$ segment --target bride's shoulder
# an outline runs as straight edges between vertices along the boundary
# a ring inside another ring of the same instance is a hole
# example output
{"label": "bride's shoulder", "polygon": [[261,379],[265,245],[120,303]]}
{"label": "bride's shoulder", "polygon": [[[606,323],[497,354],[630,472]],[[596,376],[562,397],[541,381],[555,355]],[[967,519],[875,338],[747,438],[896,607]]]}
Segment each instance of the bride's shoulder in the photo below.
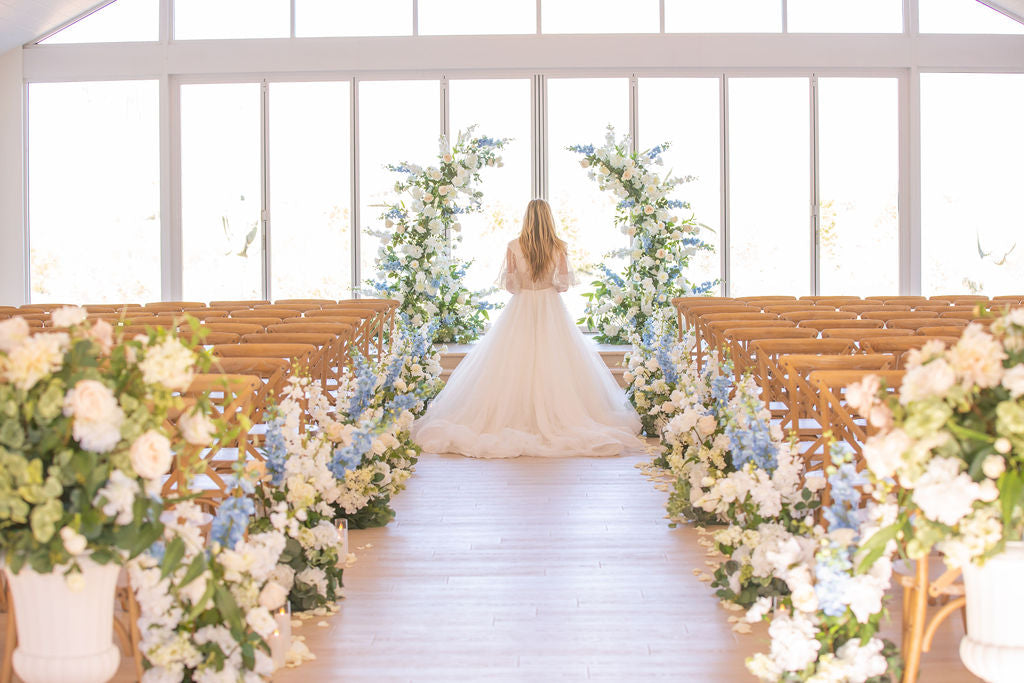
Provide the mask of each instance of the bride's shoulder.
{"label": "bride's shoulder", "polygon": [[518,250],[519,246],[519,241],[518,237],[508,242],[507,247],[510,249],[514,250]]}

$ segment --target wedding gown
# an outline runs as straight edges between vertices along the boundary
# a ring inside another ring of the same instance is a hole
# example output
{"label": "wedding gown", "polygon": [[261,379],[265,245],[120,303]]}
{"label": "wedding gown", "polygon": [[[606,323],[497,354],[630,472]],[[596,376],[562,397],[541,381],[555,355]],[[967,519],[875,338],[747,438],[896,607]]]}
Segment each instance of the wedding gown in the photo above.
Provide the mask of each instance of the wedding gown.
{"label": "wedding gown", "polygon": [[513,294],[505,310],[479,344],[461,361],[443,390],[413,427],[413,437],[426,453],[456,453],[479,458],[504,458],[525,455],[551,457],[580,455],[609,456],[639,447],[640,420],[598,353],[577,328],[559,295],[576,282],[564,254],[543,278],[534,281],[517,239],[509,243],[498,283]]}

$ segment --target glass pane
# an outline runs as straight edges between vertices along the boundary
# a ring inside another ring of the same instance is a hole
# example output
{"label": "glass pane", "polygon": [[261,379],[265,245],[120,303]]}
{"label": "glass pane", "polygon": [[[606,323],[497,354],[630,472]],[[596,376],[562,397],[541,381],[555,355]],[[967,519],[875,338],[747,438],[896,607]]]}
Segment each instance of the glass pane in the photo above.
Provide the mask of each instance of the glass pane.
{"label": "glass pane", "polygon": [[296,14],[296,37],[334,36],[380,36],[413,35],[412,0],[374,0],[370,3],[363,0],[295,0]]}
{"label": "glass pane", "polygon": [[276,298],[320,298],[337,299],[350,297],[352,281],[350,134],[350,85],[346,82],[270,83],[270,210],[271,297]]}
{"label": "glass pane", "polygon": [[789,32],[846,33],[902,33],[902,0],[788,0],[787,28]]}
{"label": "glass pane", "polygon": [[419,0],[418,9],[419,35],[527,34],[536,32],[536,0],[492,0],[488,2],[480,0]]}
{"label": "glass pane", "polygon": [[659,6],[658,0],[632,0],[628,3],[624,3],[619,0],[542,0],[541,4],[542,20],[542,32],[550,34],[612,33],[656,33],[660,31]]}
{"label": "glass pane", "polygon": [[1020,189],[1024,184],[1024,132],[1020,125],[1024,111],[1024,74],[921,74],[922,225],[922,289],[924,294],[979,293],[990,295],[1017,294],[1024,289],[1024,230],[1021,226],[1019,202]]}
{"label": "glass pane", "polygon": [[919,0],[919,32],[924,33],[979,34],[1024,34],[1024,25],[975,0]]}
{"label": "glass pane", "polygon": [[255,83],[185,85],[181,86],[181,176],[183,263],[183,293],[186,300],[246,299],[262,298],[261,162],[260,85]]}
{"label": "glass pane", "polygon": [[29,94],[29,187],[31,302],[113,303],[160,300],[160,191],[158,82],[154,81],[31,84]]}
{"label": "glass pane", "polygon": [[810,158],[809,83],[807,78],[731,78],[729,83],[730,265],[731,274],[730,295],[735,296],[758,295],[807,295],[810,290]]}
{"label": "glass pane", "polygon": [[665,32],[699,33],[782,32],[782,1],[776,0],[665,0]]}
{"label": "glass pane", "polygon": [[[360,226],[383,230],[384,226],[379,216],[384,212],[382,205],[395,200],[394,188],[397,175],[384,167],[406,161],[426,166],[436,163],[439,152],[440,120],[440,86],[437,80],[416,81],[368,81],[359,83],[359,125],[360,147],[359,158]],[[362,282],[376,277],[375,262],[380,244],[378,239],[363,230],[359,238]]]}
{"label": "glass pane", "polygon": [[[525,207],[531,196],[531,135],[530,82],[525,79],[498,80],[456,80],[449,83],[450,109],[450,126],[453,135],[473,124],[479,124],[478,133],[493,137],[513,137],[502,152],[504,168],[486,170],[483,176],[483,212],[465,216],[462,220],[462,241],[457,253],[461,258],[474,260],[466,275],[466,286],[473,290],[484,290],[493,287],[505,254],[505,244],[518,236]],[[509,295],[502,290],[489,297],[491,301],[507,301]]]}
{"label": "glass pane", "polygon": [[894,78],[820,78],[818,90],[819,104],[819,175],[820,219],[819,223],[820,293],[824,295],[853,295],[866,296],[899,292],[899,122],[898,81]]}
{"label": "glass pane", "polygon": [[159,40],[159,0],[118,0],[90,14],[43,41],[39,44],[95,43],[104,42],[132,42],[155,41]]}
{"label": "glass pane", "polygon": [[179,40],[194,39],[235,39],[289,37],[290,33],[290,0],[174,0],[174,38]]}
{"label": "glass pane", "polygon": [[688,202],[692,209],[680,211],[680,218],[692,214],[698,222],[707,225],[711,230],[703,231],[701,238],[716,248],[715,252],[701,251],[691,259],[687,279],[696,284],[720,278],[721,173],[719,78],[645,78],[639,80],[639,149],[648,149],[665,142],[671,143],[671,147],[663,155],[665,162],[664,172],[680,177],[693,176],[695,180],[679,186],[673,197]]}
{"label": "glass pane", "polygon": [[629,114],[629,84],[626,78],[614,79],[552,79],[547,82],[548,116],[549,195],[559,235],[569,243],[570,257],[582,284],[566,293],[563,298],[574,318],[581,317],[586,303],[581,294],[591,290],[591,282],[598,273],[596,266],[602,262],[615,271],[623,267],[622,258],[604,258],[607,252],[627,247],[629,242],[614,223],[617,200],[613,193],[600,191],[596,182],[587,177],[587,171],[580,166],[580,155],[565,149],[571,145],[604,144],[607,125],[614,125],[618,137],[628,132]]}

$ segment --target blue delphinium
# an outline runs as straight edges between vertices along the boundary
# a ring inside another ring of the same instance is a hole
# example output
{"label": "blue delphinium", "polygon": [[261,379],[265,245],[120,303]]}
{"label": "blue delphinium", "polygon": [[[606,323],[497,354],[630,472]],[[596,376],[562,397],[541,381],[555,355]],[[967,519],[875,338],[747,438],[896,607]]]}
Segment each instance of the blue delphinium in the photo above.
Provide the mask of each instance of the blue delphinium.
{"label": "blue delphinium", "polygon": [[730,448],[733,466],[739,471],[749,462],[753,462],[755,466],[769,473],[773,473],[777,466],[777,446],[771,436],[769,425],[765,421],[752,416],[746,427],[741,427],[734,420],[728,423],[725,432],[730,442]]}
{"label": "blue delphinium", "polygon": [[374,440],[373,425],[369,423],[365,423],[353,432],[350,444],[339,448],[334,451],[332,459],[328,467],[334,476],[340,479],[344,478],[346,470],[356,469],[361,463],[364,457],[371,449]]}
{"label": "blue delphinium", "polygon": [[656,355],[657,362],[663,373],[665,379],[670,385],[674,385],[679,381],[678,373],[670,353],[674,343],[671,335],[665,334],[661,340]]}
{"label": "blue delphinium", "polygon": [[715,402],[715,408],[719,413],[725,408],[729,401],[729,397],[733,384],[732,372],[726,371],[711,380],[711,395]]}
{"label": "blue delphinium", "polygon": [[251,518],[255,511],[254,502],[250,497],[231,497],[221,503],[211,525],[210,538],[225,547],[233,549],[242,538]]}
{"label": "blue delphinium", "polygon": [[852,448],[847,443],[839,442],[831,446],[832,461],[838,465],[828,476],[832,503],[822,511],[830,529],[838,529],[842,528],[859,530],[864,513],[861,507],[861,493],[856,488],[869,482],[862,472],[858,472],[852,460],[853,456]]}
{"label": "blue delphinium", "polygon": [[266,470],[271,474],[271,484],[278,487],[283,483],[287,453],[286,446],[282,430],[284,420],[279,417],[269,421],[264,443],[264,454]]}
{"label": "blue delphinium", "polygon": [[586,155],[590,155],[594,154],[595,150],[594,146],[591,144],[587,145],[573,145],[569,147],[569,150],[582,154]]}
{"label": "blue delphinium", "polygon": [[356,386],[349,401],[348,416],[354,420],[365,412],[370,406],[374,397],[377,378],[373,368],[367,359],[361,354],[356,354],[354,358],[354,369],[356,381]]}
{"label": "blue delphinium", "polygon": [[815,577],[815,591],[821,611],[828,616],[837,617],[845,613],[848,605],[845,597],[848,590],[848,585],[852,580],[851,570],[853,565],[849,558],[849,550],[832,541],[828,547],[828,552],[819,551],[817,555],[814,569]]}

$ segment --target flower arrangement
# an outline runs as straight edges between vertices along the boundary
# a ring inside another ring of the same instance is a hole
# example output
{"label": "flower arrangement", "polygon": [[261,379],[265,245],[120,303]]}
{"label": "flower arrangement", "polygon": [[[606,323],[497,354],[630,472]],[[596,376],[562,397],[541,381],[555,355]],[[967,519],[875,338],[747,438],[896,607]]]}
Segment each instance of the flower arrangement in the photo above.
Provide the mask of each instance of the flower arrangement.
{"label": "flower arrangement", "polygon": [[0,547],[13,574],[26,565],[39,573],[62,571],[72,589],[83,584],[79,561],[89,558],[99,564],[123,561],[142,552],[164,531],[159,518],[164,505],[157,496],[162,478],[173,465],[176,445],[214,430],[200,405],[168,430],[165,426],[168,411],[182,400],[172,393],[188,388],[196,368],[210,359],[174,333],[161,329],[127,340],[105,321],[88,321],[85,309],[67,306],[51,314],[56,331],[31,334],[25,319],[15,317],[0,323],[0,527]]}
{"label": "flower arrangement", "polygon": [[961,567],[971,562],[979,564],[1003,550],[1006,540],[1021,540],[1024,527],[1024,310],[1015,310],[993,322],[988,332],[979,324],[968,325],[960,339],[948,350],[940,341],[931,342],[908,355],[904,380],[897,394],[886,394],[876,378],[870,377],[846,390],[849,403],[881,430],[864,444],[864,453],[877,502],[897,504],[898,513],[869,548],[868,561],[880,555],[886,542],[895,539],[913,560],[925,556],[934,547],[940,551],[949,567]]}
{"label": "flower arrangement", "polygon": [[604,145],[598,148],[591,145],[577,145],[568,148],[582,155],[581,165],[602,190],[611,191],[618,199],[616,222],[624,235],[630,238],[630,246],[608,256],[629,257],[629,262],[621,276],[602,265],[603,277],[593,283],[594,291],[585,295],[589,299],[581,322],[597,332],[597,342],[613,344],[628,344],[631,332],[639,335],[657,310],[668,307],[673,297],[706,293],[717,283],[710,281],[695,286],[684,278],[690,257],[698,251],[713,249],[697,237],[704,225],[697,223],[693,215],[682,219],[676,212],[690,210],[689,203],[668,197],[677,186],[694,178],[661,177],[652,167],[663,165],[662,153],[669,147],[667,143],[642,152],[632,152],[628,135],[616,142],[614,129],[609,126]]}
{"label": "flower arrangement", "polygon": [[383,241],[377,261],[377,279],[368,283],[378,294],[401,302],[400,311],[417,327],[429,322],[437,322],[433,330],[435,341],[465,343],[475,340],[481,333],[494,305],[483,300],[491,292],[471,292],[461,284],[469,263],[463,263],[456,254],[461,239],[459,215],[479,211],[483,194],[476,186],[480,182],[482,168],[503,165],[499,153],[508,140],[474,135],[474,126],[458,134],[455,144],[449,149],[448,139],[442,138],[438,165],[425,168],[410,163],[388,166],[390,170],[405,176],[394,185],[400,199],[388,206],[382,217],[386,230],[371,233]]}
{"label": "flower arrangement", "polygon": [[282,606],[289,591],[274,580],[279,560],[285,546],[285,537],[275,530],[243,536],[254,504],[249,497],[233,497],[222,503],[213,521],[210,542],[204,542],[201,531],[205,516],[194,502],[183,502],[165,513],[162,539],[129,563],[129,574],[139,607],[140,649],[144,658],[143,683],[179,681],[244,681],[252,683],[269,679],[274,669],[267,642],[277,628],[272,612]]}
{"label": "flower arrangement", "polygon": [[[792,538],[765,555],[788,588],[788,595],[781,598],[769,625],[770,652],[757,654],[746,661],[748,669],[762,681],[783,682],[834,680],[855,683],[895,683],[901,679],[902,663],[895,645],[877,635],[885,614],[884,599],[892,578],[891,555],[895,552],[896,544],[881,533],[897,513],[894,505],[863,504],[857,487],[867,482],[854,466],[850,449],[833,445],[829,481],[833,503],[824,512],[830,528],[827,533],[818,527],[805,539]],[[747,621],[761,621],[771,612],[771,602],[761,597],[746,614]],[[882,541],[882,552],[873,558],[865,548]]]}

